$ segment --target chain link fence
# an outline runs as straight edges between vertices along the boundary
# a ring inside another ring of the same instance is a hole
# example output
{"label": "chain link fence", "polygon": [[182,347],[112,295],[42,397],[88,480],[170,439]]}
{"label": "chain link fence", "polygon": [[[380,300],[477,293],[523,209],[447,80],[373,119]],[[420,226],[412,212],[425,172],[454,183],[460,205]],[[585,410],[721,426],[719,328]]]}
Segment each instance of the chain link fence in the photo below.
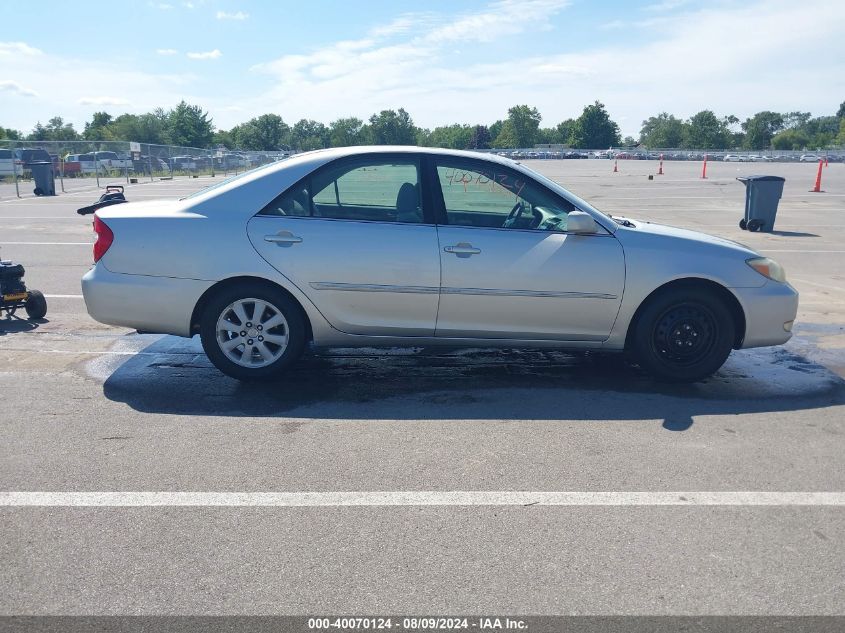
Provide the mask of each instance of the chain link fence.
{"label": "chain link fence", "polygon": [[0,139],[0,198],[30,196],[33,190],[32,163],[51,161],[57,183],[57,192],[66,192],[87,187],[100,187],[106,184],[132,183],[165,179],[210,177],[235,175],[244,171],[286,158],[288,152],[259,152],[204,149],[189,147],[117,141],[21,141]]}

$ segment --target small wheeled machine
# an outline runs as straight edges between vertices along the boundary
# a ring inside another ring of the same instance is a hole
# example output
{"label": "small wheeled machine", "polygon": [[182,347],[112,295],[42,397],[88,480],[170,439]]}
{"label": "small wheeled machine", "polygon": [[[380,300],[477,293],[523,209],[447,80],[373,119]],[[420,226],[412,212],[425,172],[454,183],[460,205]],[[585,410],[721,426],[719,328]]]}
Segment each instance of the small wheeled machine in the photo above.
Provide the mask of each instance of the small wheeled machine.
{"label": "small wheeled machine", "polygon": [[0,260],[0,316],[5,312],[7,318],[11,318],[19,308],[23,308],[26,312],[29,319],[34,320],[43,318],[47,311],[47,304],[43,293],[37,290],[28,290],[23,279],[25,271],[21,264],[5,260]]}

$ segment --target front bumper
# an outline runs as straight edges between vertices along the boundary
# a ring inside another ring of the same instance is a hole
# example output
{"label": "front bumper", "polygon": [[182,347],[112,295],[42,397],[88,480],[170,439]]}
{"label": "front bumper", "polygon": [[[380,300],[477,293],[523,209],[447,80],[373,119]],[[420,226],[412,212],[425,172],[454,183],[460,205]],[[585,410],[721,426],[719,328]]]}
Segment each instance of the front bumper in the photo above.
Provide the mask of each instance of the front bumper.
{"label": "front bumper", "polygon": [[89,315],[97,321],[108,324],[127,327],[146,332],[163,333],[189,337],[192,312],[202,294],[212,285],[212,281],[114,273],[97,263],[82,279],[82,291]]}
{"label": "front bumper", "polygon": [[748,348],[779,345],[788,341],[792,337],[791,327],[797,315],[799,293],[790,285],[769,280],[761,287],[732,289],[742,306],[745,314],[746,326],[745,336],[741,348]]}

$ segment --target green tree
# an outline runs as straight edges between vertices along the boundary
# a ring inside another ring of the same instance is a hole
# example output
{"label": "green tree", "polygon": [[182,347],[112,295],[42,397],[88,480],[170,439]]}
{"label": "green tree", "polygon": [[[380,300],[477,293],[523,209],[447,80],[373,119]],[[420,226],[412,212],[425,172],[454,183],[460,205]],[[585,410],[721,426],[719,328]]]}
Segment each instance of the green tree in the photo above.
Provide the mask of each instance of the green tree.
{"label": "green tree", "polygon": [[341,147],[367,144],[367,138],[364,123],[360,118],[353,117],[341,118],[334,121],[329,125],[330,146],[334,147]]}
{"label": "green tree", "polygon": [[780,131],[772,137],[771,144],[772,148],[779,150],[802,150],[809,144],[809,138],[802,130],[793,128]]}
{"label": "green tree", "polygon": [[505,120],[501,126],[498,133],[491,144],[493,148],[517,148],[522,146],[518,142],[517,137],[514,131],[512,122],[509,120]]}
{"label": "green tree", "polygon": [[533,146],[537,143],[539,127],[542,118],[536,107],[530,107],[527,105],[517,105],[509,108],[507,121],[510,125],[512,136],[516,147],[528,148]]}
{"label": "green tree", "polygon": [[840,105],[837,111],[836,116],[836,117],[841,119],[845,117],[845,101],[843,101]]}
{"label": "green tree", "polygon": [[314,120],[302,119],[293,126],[290,135],[290,143],[292,148],[299,151],[307,151],[329,147],[330,143],[330,133],[328,128],[323,124]]}
{"label": "green tree", "polygon": [[572,145],[577,148],[607,148],[620,144],[620,134],[618,125],[610,119],[604,105],[597,100],[594,104],[586,106],[581,115],[575,122],[572,133]]}
{"label": "green tree", "polygon": [[49,140],[49,136],[47,128],[40,123],[40,121],[36,123],[36,124],[31,133],[27,136],[27,140],[34,141],[44,141]]}
{"label": "green tree", "polygon": [[0,125],[0,139],[15,140],[22,140],[23,135],[20,131],[9,128],[5,128]]}
{"label": "green tree", "polygon": [[488,127],[491,135],[491,139],[496,139],[501,132],[504,123],[502,120],[498,120]]}
{"label": "green tree", "polygon": [[811,118],[811,112],[792,111],[783,114],[784,129],[803,128]]}
{"label": "green tree", "polygon": [[843,116],[840,122],[840,128],[839,133],[837,137],[837,143],[841,145],[845,145],[845,116]]}
{"label": "green tree", "polygon": [[684,125],[683,121],[665,112],[655,115],[642,122],[640,134],[640,142],[650,148],[677,148],[681,146],[684,136]]}
{"label": "green tree", "polygon": [[723,149],[729,147],[731,138],[731,133],[725,120],[719,120],[711,110],[704,110],[692,116],[685,127],[685,137],[682,145],[687,148],[698,149]]}
{"label": "green tree", "polygon": [[70,141],[79,139],[79,135],[74,128],[72,123],[65,123],[62,117],[56,116],[48,121],[46,128],[49,140],[62,141]]}
{"label": "green tree", "polygon": [[281,116],[274,114],[264,114],[238,126],[237,139],[239,147],[248,150],[278,150],[289,144],[291,131],[289,126],[284,122]]}
{"label": "green tree", "polygon": [[377,114],[373,114],[369,119],[372,143],[378,145],[413,145],[416,141],[416,129],[410,116],[402,107],[398,111],[390,110],[383,110]]}
{"label": "green tree", "polygon": [[214,132],[212,143],[215,147],[223,146],[228,149],[235,149],[237,146],[235,139],[238,131],[238,126],[234,126],[230,131],[222,130],[218,130]]}
{"label": "green tree", "polygon": [[745,132],[744,145],[747,149],[759,150],[770,148],[772,137],[784,127],[783,115],[770,111],[763,111],[757,113],[742,124],[742,128]]}
{"label": "green tree", "polygon": [[115,118],[107,127],[109,134],[114,140],[131,141],[156,144],[165,144],[169,142],[168,129],[168,115],[160,108],[159,108],[152,112],[139,115],[129,114],[123,114]]}
{"label": "green tree", "polygon": [[441,147],[453,149],[466,149],[470,144],[474,130],[474,126],[454,124],[453,125],[437,127],[432,130],[428,140],[429,145],[435,147]]}
{"label": "green tree", "polygon": [[167,116],[167,126],[170,142],[175,145],[194,147],[207,147],[211,145],[214,132],[213,122],[209,115],[199,106],[187,104],[183,99]]}
{"label": "green tree", "polygon": [[92,117],[92,121],[85,123],[83,134],[84,139],[96,141],[112,140],[112,136],[109,127],[113,119],[111,115],[105,112],[95,112]]}
{"label": "green tree", "polygon": [[476,125],[474,128],[467,147],[473,149],[488,149],[492,140],[490,130],[485,125]]}
{"label": "green tree", "polygon": [[575,120],[571,118],[561,122],[556,126],[557,142],[566,145],[571,144],[572,140],[572,135],[575,125]]}
{"label": "green tree", "polygon": [[432,133],[430,129],[415,127],[415,145],[422,147],[428,147],[432,146],[431,141],[431,135]]}

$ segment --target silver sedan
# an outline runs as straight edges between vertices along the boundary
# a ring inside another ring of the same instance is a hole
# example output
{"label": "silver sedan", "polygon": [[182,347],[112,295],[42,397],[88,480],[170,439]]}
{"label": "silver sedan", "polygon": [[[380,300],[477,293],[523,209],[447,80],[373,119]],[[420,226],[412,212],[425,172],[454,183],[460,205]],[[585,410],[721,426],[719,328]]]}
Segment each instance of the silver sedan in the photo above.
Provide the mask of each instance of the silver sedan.
{"label": "silver sedan", "polygon": [[697,381],[717,371],[733,349],[783,344],[790,338],[799,298],[777,263],[737,243],[691,231],[605,215],[558,184],[507,158],[476,153],[408,147],[356,147],[311,152],[248,172],[180,200],[120,204],[100,210],[95,217],[94,267],[81,280],[87,309],[95,320],[145,331],[188,337],[199,334],[208,357],[222,372],[239,379],[267,379],[291,368],[308,344],[318,347],[447,345],[475,347],[537,347],[629,353],[641,367],[662,381]]}

